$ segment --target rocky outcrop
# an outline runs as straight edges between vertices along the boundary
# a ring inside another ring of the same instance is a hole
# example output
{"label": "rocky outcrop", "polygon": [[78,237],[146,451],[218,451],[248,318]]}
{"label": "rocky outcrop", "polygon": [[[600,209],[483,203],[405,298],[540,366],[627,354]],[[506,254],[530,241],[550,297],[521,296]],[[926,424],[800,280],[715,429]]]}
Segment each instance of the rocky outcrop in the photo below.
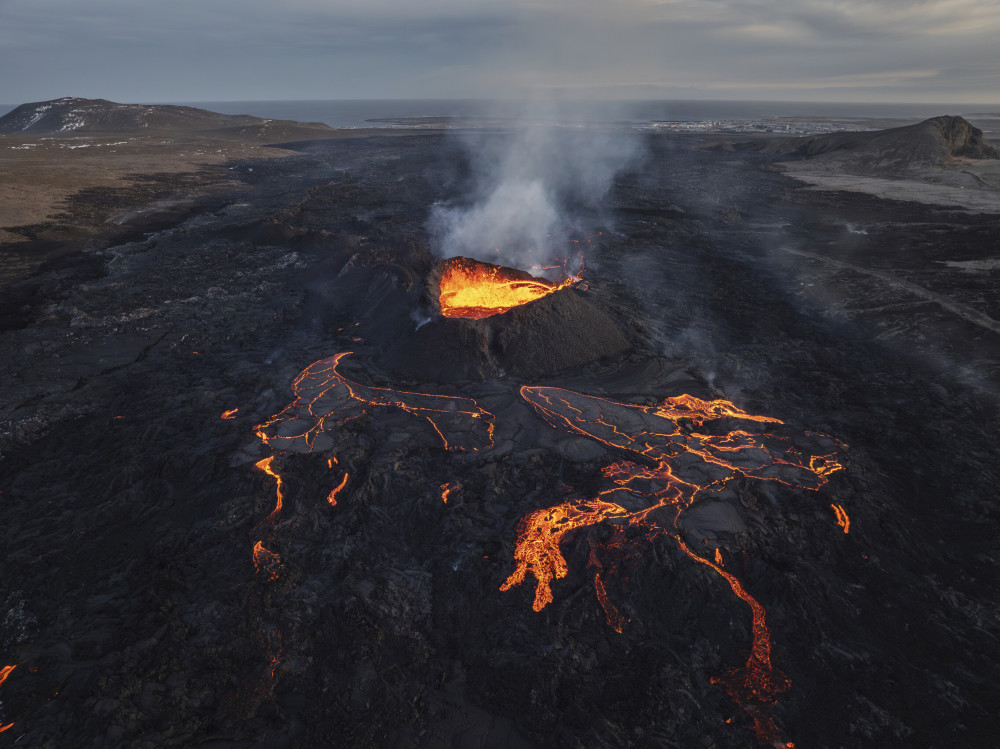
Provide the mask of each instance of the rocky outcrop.
{"label": "rocky outcrop", "polygon": [[322,123],[297,123],[290,121],[265,119],[248,115],[225,115],[193,107],[166,105],[123,104],[101,99],[65,97],[54,100],[23,104],[0,118],[0,133],[37,135],[44,134],[105,132],[200,132],[222,130],[246,133],[247,128],[264,128],[277,131],[274,135],[278,138],[302,136],[295,130],[333,130]]}
{"label": "rocky outcrop", "polygon": [[924,166],[945,166],[953,164],[957,159],[1000,159],[1000,148],[984,137],[982,132],[960,116],[939,116],[913,125],[872,132],[846,132],[803,138],[785,138],[740,144],[737,148],[841,163],[865,171],[878,170],[882,171]]}

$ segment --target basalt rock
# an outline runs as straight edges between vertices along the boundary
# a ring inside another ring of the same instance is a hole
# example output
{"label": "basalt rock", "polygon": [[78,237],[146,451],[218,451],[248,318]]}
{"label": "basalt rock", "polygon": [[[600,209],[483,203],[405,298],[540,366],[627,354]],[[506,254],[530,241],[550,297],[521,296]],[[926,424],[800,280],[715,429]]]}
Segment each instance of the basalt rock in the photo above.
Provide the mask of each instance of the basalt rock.
{"label": "basalt rock", "polygon": [[983,132],[959,116],[938,116],[913,125],[871,132],[843,132],[804,138],[785,138],[739,144],[736,149],[757,151],[829,161],[840,161],[861,171],[885,173],[886,169],[897,169],[914,166],[947,166],[959,159],[1000,159],[1000,148],[983,137]]}
{"label": "basalt rock", "polygon": [[308,134],[317,137],[318,131],[333,132],[329,126],[321,123],[302,123],[290,121],[266,119],[247,115],[226,115],[188,106],[124,104],[101,99],[89,99],[74,97],[64,97],[59,99],[23,104],[0,118],[0,133],[46,134],[98,132],[134,133],[147,135],[151,132],[200,132],[213,131],[220,137],[233,137],[251,135],[261,135],[272,141],[286,138],[301,137]]}
{"label": "basalt rock", "polygon": [[[484,379],[506,375],[526,378],[542,376],[626,352],[633,343],[613,315],[585,291],[567,287],[537,300],[482,319],[449,318],[442,315],[437,301],[440,263],[429,268],[427,256],[411,249],[358,254],[346,264],[336,278],[322,284],[322,292],[338,315],[347,315],[360,321],[355,330],[358,344],[374,342],[378,350],[372,354],[379,367],[395,378],[431,382]],[[533,279],[528,273],[511,269],[516,278]]]}
{"label": "basalt rock", "polygon": [[423,325],[383,359],[385,365],[394,370],[422,373],[427,379],[473,379],[507,374],[524,378],[540,376],[625,352],[630,346],[628,338],[611,315],[586,297],[585,292],[567,288],[501,314],[479,320],[438,317]]}

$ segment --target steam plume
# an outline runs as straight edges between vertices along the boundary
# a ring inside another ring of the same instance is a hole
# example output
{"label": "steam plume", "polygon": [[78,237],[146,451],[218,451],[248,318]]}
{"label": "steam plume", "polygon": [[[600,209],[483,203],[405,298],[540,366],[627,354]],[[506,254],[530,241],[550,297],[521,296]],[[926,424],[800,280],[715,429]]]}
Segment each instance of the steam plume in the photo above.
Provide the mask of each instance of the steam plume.
{"label": "steam plume", "polygon": [[435,251],[444,258],[460,255],[527,269],[560,256],[567,257],[566,232],[575,231],[588,232],[609,219],[604,201],[616,175],[633,163],[641,151],[638,138],[622,129],[597,124],[578,110],[571,117],[567,109],[558,110],[550,106],[521,118],[509,136],[472,135],[466,137],[465,144],[470,153],[474,185],[468,201],[434,208],[428,223]]}

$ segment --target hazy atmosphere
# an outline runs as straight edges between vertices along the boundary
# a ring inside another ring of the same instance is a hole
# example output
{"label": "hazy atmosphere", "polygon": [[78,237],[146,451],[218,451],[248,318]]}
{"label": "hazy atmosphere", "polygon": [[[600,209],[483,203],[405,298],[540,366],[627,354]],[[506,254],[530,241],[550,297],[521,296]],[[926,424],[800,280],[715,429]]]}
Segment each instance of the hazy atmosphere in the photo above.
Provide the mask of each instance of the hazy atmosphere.
{"label": "hazy atmosphere", "polygon": [[589,98],[763,99],[816,101],[985,102],[995,95],[1000,61],[995,48],[1000,19],[995,0],[429,0],[420,3],[404,0],[178,0],[168,3],[145,0],[0,0],[0,69],[19,73],[0,82],[0,102],[8,104],[67,96],[102,97],[123,101],[225,101],[229,100],[452,97],[457,98],[561,94]]}

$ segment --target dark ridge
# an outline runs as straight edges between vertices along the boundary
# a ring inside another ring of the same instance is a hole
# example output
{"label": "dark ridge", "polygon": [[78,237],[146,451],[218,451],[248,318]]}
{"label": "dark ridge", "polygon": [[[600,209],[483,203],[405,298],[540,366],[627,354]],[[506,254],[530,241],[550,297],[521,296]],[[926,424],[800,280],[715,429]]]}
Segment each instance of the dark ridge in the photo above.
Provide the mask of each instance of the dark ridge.
{"label": "dark ridge", "polygon": [[871,132],[845,132],[802,138],[784,138],[750,142],[737,145],[737,149],[811,158],[834,155],[849,161],[866,162],[887,166],[946,165],[954,162],[955,158],[974,159],[1000,159],[1000,149],[983,136],[982,132],[960,116],[938,116],[913,125]]}
{"label": "dark ridge", "polygon": [[0,134],[44,134],[107,132],[168,132],[173,131],[196,132],[221,131],[219,135],[244,136],[254,129],[266,128],[268,133],[280,137],[294,137],[302,130],[333,130],[323,123],[300,123],[291,121],[266,119],[247,115],[226,115],[188,106],[162,105],[123,104],[101,99],[65,97],[54,100],[22,104],[0,119]]}

